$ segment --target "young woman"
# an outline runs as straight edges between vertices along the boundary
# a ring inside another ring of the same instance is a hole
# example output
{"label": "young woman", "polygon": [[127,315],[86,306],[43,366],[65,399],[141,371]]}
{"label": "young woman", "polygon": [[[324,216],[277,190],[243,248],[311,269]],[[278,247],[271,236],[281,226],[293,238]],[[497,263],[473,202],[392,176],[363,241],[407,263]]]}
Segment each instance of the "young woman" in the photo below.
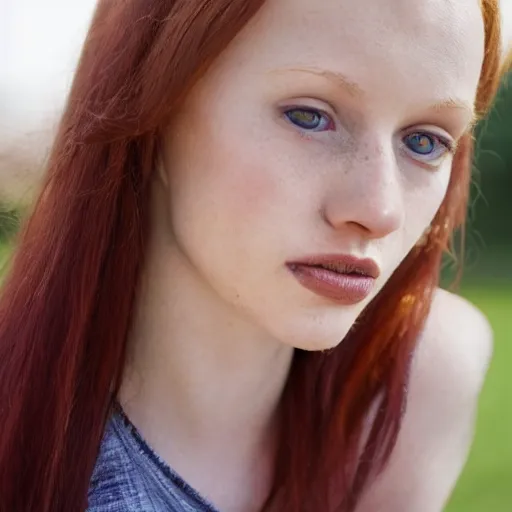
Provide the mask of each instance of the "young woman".
{"label": "young woman", "polygon": [[500,73],[499,21],[497,0],[316,0],[100,0],[49,161],[46,181],[19,243],[0,303],[0,511],[19,512],[287,511],[292,512],[434,512],[442,509],[467,456],[477,398],[491,351],[491,330],[482,315],[466,302],[436,289],[442,252],[464,217],[471,164],[472,128],[493,99]]}

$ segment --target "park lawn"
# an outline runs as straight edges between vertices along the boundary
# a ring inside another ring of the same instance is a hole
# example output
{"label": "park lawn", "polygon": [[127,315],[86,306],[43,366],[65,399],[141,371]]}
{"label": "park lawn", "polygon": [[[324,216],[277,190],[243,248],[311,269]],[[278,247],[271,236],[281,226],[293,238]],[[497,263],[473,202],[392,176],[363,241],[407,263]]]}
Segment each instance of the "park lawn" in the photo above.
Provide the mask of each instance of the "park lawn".
{"label": "park lawn", "polygon": [[7,243],[0,240],[0,283],[1,281],[2,271],[7,261],[8,256],[9,252],[9,247]]}
{"label": "park lawn", "polygon": [[[464,289],[462,294],[480,308],[489,318],[495,334],[493,359],[481,397],[475,440],[466,466],[445,512],[510,512],[512,508],[512,286],[505,287],[480,285],[477,287]],[[7,259],[9,247],[0,242],[0,283],[1,281],[1,270]]]}
{"label": "park lawn", "polygon": [[449,504],[444,512],[512,512],[512,323],[512,286],[509,282],[509,286],[479,287],[464,289],[462,294],[479,307],[487,316],[494,330],[494,354],[481,397],[475,439],[467,464]]}

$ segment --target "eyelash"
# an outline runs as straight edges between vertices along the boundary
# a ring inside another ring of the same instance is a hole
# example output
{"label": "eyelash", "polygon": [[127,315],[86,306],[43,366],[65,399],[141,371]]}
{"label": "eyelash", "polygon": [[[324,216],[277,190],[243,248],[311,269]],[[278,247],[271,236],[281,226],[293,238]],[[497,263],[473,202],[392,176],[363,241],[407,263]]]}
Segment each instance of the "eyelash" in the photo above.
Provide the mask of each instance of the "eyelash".
{"label": "eyelash", "polygon": [[[400,141],[400,149],[409,155],[415,160],[433,167],[445,156],[447,152],[453,154],[456,148],[455,142],[449,139],[428,131],[417,129],[404,135]],[[306,133],[313,133],[330,131],[334,131],[336,127],[334,122],[330,115],[321,109],[301,106],[287,107],[283,112],[284,115],[291,124],[300,129]],[[298,112],[313,114],[325,121],[324,126],[320,129],[312,129],[302,126],[291,119],[291,113]],[[404,140],[414,136],[424,137],[433,142],[434,149],[429,154],[422,154],[411,149]],[[431,158],[434,153],[436,158]],[[439,155],[439,149],[441,149],[441,154]],[[446,151],[442,151],[443,147]]]}
{"label": "eyelash", "polygon": [[[306,132],[313,132],[333,131],[335,128],[335,124],[330,115],[321,109],[308,107],[296,106],[291,107],[287,107],[283,113],[290,123],[300,128]],[[311,114],[317,114],[321,118],[327,121],[327,129],[317,130],[312,130],[302,127],[298,125],[290,118],[289,114],[295,112],[305,112]]]}

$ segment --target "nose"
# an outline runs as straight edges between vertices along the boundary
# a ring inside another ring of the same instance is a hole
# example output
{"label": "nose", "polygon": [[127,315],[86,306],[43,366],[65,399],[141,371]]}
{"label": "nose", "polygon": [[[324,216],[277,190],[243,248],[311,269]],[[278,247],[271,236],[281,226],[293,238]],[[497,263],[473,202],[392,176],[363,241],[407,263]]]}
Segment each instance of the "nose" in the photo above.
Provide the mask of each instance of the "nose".
{"label": "nose", "polygon": [[364,232],[365,238],[382,238],[396,231],[403,225],[405,216],[404,205],[404,179],[400,175],[394,151],[392,149],[386,150],[380,145],[373,149],[367,147],[351,156],[349,163],[345,162],[335,170],[333,180],[330,184],[323,208],[323,218],[335,230],[355,229]]}

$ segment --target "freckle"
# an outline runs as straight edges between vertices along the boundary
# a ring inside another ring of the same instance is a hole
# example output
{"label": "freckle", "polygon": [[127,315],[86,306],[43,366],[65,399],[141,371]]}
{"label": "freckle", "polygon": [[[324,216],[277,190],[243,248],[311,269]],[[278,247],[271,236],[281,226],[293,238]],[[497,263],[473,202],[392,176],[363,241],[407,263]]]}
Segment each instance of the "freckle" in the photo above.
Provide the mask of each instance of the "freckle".
{"label": "freckle", "polygon": [[366,162],[369,161],[369,157],[370,156],[366,155],[365,154],[364,159]]}

